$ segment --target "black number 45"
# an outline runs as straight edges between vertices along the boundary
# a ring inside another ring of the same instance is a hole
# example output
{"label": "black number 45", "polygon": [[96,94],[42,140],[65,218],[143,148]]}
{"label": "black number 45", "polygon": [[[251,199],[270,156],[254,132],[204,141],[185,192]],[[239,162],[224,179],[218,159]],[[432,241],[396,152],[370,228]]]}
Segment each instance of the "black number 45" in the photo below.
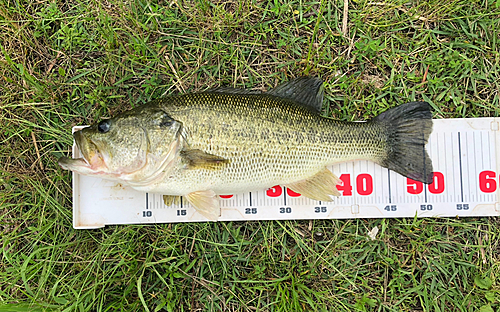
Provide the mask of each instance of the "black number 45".
{"label": "black number 45", "polygon": [[385,206],[384,210],[387,211],[397,211],[397,205],[389,205]]}

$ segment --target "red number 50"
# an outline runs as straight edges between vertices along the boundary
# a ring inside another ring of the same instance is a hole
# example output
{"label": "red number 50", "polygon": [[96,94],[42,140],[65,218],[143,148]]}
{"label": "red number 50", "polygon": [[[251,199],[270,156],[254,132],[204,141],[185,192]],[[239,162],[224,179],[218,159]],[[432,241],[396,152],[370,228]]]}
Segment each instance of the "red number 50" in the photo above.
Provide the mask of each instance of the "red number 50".
{"label": "red number 50", "polygon": [[[435,194],[440,194],[445,190],[445,186],[444,175],[440,172],[434,172],[433,175],[433,182],[427,186],[430,193]],[[407,192],[410,194],[420,194],[423,190],[423,183],[418,181],[413,180],[409,178],[407,178]]]}

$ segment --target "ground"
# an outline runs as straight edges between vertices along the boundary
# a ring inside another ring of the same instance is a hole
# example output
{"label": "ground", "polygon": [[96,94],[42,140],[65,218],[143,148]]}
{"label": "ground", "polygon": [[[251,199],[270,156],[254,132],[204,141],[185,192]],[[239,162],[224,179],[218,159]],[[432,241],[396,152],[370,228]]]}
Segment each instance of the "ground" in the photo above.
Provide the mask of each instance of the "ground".
{"label": "ground", "polygon": [[[434,108],[434,118],[500,117],[500,0],[435,0],[329,1],[315,2],[293,1],[122,1],[114,0],[24,1],[0,0],[0,72],[1,82],[0,105],[0,303],[0,310],[137,311],[500,311],[500,229],[499,218],[362,219],[354,220],[196,223],[146,226],[111,226],[97,230],[73,230],[71,210],[71,175],[57,166],[56,159],[71,152],[71,126],[91,123],[162,96],[228,86],[266,90],[294,77],[311,74],[325,80],[324,115],[344,120],[365,120],[395,105],[414,100],[427,100]],[[381,230],[374,241],[367,238],[367,232],[376,226]]]}

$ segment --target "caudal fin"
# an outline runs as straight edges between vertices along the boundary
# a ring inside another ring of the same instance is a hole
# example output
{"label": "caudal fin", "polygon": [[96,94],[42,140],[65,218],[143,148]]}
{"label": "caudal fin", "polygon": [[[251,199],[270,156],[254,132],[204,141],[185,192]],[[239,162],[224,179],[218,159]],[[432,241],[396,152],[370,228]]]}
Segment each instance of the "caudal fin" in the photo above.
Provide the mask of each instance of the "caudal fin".
{"label": "caudal fin", "polygon": [[381,165],[402,175],[417,181],[429,184],[433,182],[433,169],[431,160],[425,148],[427,142],[433,126],[432,116],[429,103],[424,102],[411,102],[388,110],[371,120],[380,124],[388,132],[387,141],[389,149],[386,158],[380,161]]}

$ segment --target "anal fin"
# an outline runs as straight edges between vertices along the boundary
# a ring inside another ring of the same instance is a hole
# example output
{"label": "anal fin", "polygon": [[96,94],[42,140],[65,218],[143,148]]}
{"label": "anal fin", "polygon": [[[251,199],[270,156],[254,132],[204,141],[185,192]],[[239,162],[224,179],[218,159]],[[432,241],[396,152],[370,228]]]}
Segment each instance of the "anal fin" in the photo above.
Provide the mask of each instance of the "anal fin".
{"label": "anal fin", "polygon": [[332,201],[330,195],[339,196],[341,195],[335,186],[339,184],[341,180],[332,173],[325,167],[324,169],[313,176],[309,178],[300,181],[285,185],[293,191],[301,194],[304,196],[314,200],[323,201]]}
{"label": "anal fin", "polygon": [[195,208],[197,212],[198,212],[208,219],[212,221],[216,221],[220,215],[220,208],[218,196],[216,195],[214,191],[210,190],[204,191],[198,191],[190,193],[186,197],[188,200]]}

